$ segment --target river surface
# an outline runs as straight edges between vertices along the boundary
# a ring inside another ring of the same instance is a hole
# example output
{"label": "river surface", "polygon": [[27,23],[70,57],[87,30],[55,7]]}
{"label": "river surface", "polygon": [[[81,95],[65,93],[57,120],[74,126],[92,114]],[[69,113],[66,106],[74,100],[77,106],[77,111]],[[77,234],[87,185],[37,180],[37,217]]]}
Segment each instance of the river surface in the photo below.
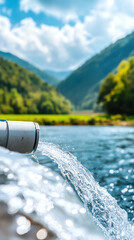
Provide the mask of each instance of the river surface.
{"label": "river surface", "polygon": [[[57,127],[41,127],[41,132],[40,136],[42,141],[51,142],[57,144],[77,157],[77,158],[93,175],[95,179],[101,186],[105,187],[108,191],[117,201],[120,207],[126,210],[128,214],[130,221],[134,222],[134,127],[113,127],[106,126],[102,127],[94,126],[96,127],[88,126],[73,126]],[[45,160],[39,157],[40,161],[49,167],[59,172],[57,165],[53,161]]]}
{"label": "river surface", "polygon": [[[130,127],[101,127],[79,126],[69,126],[65,127],[55,126],[50,126],[40,128],[40,142],[37,150],[35,156],[29,155],[16,154],[0,148],[0,210],[4,201],[7,205],[8,209],[7,214],[9,215],[6,219],[13,217],[14,220],[11,232],[5,238],[0,227],[0,239],[5,240],[15,240],[24,239],[33,240],[42,238],[37,238],[37,234],[33,235],[33,220],[35,220],[47,229],[48,238],[41,239],[80,240],[134,240],[134,128]],[[54,232],[53,239],[50,231]]]}

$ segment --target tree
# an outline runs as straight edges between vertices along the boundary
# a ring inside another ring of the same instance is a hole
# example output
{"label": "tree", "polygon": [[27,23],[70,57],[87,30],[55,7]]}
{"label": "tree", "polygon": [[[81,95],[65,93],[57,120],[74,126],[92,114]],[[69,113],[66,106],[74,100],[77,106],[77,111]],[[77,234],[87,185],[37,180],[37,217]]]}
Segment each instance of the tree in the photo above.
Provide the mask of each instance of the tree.
{"label": "tree", "polygon": [[14,110],[14,112],[18,114],[25,113],[27,112],[27,110],[25,106],[24,105],[22,96],[16,91],[18,90],[14,88],[12,89],[11,90],[11,106]]}
{"label": "tree", "polygon": [[41,106],[41,113],[44,114],[53,114],[54,112],[54,107],[52,103],[53,102],[48,101],[46,101],[42,103]]}
{"label": "tree", "polygon": [[129,61],[122,61],[118,67],[118,72],[115,74],[110,74],[104,79],[100,88],[99,93],[98,102],[103,104],[103,108],[107,113],[114,114],[119,114],[117,113],[123,114],[127,114],[129,115],[134,114],[134,64],[134,58],[130,58]]}

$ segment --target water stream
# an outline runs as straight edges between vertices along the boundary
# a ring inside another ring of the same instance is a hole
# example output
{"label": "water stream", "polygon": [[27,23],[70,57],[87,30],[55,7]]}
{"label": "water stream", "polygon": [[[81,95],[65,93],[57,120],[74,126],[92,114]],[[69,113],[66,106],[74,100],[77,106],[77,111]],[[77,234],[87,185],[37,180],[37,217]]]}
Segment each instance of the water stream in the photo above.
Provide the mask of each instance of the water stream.
{"label": "water stream", "polygon": [[95,180],[90,172],[85,168],[80,163],[75,156],[70,153],[65,151],[56,145],[46,142],[41,142],[38,149],[42,155],[47,156],[52,159],[57,163],[62,175],[72,183],[77,193],[84,204],[89,213],[92,213],[94,220],[108,238],[110,240],[134,240],[134,227],[130,224],[128,220],[128,216],[125,210],[121,209],[114,198],[109,194],[105,188],[101,187]]}

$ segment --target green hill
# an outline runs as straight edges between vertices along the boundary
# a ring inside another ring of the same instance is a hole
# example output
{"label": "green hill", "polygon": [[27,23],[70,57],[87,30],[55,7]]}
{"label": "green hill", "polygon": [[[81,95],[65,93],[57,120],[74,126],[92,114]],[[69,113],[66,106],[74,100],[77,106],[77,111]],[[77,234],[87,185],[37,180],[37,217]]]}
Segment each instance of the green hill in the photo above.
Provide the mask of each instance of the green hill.
{"label": "green hill", "polygon": [[26,61],[21,59],[14,55],[13,54],[0,51],[0,56],[3,57],[3,58],[11,61],[18,64],[19,65],[30,71],[34,73],[40,78],[44,81],[52,85],[57,85],[59,82],[57,78],[52,76],[46,72],[42,70],[39,69]]}
{"label": "green hill", "polygon": [[0,113],[14,113],[18,114],[23,113],[35,113],[50,114],[55,113],[53,114],[69,113],[71,106],[70,102],[61,95],[56,89],[56,88],[43,81],[39,77],[16,64],[4,59],[0,56]]}
{"label": "green hill", "polygon": [[134,55],[134,32],[133,32],[124,38],[119,40],[102,51],[98,54],[93,57],[80,67],[72,73],[72,74],[59,84],[59,88],[62,93],[69,99],[70,99],[75,106],[79,108],[92,108],[97,98],[97,96],[100,84],[102,79],[104,79],[108,73],[114,71],[117,67],[121,60],[126,59],[130,56]]}

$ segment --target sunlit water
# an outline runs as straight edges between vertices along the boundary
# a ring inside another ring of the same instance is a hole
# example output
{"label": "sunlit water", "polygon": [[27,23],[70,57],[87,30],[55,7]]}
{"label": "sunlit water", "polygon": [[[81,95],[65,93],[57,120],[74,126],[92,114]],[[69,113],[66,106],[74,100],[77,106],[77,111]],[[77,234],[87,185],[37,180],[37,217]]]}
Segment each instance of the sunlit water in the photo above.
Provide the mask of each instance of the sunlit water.
{"label": "sunlit water", "polygon": [[[10,153],[4,150],[0,150],[0,201],[4,201],[8,203],[9,211],[10,214],[20,211],[37,220],[45,226],[56,233],[59,239],[76,240],[74,239],[93,240],[103,240],[104,236],[92,222],[92,218],[105,234],[107,240],[134,240],[133,217],[133,208],[134,204],[133,193],[134,188],[133,183],[134,174],[133,170],[134,158],[134,128],[102,127],[41,127],[40,138],[41,142],[36,153],[37,158],[31,157],[30,155],[25,157],[15,153]],[[71,186],[62,178],[61,174],[71,182]],[[74,155],[65,151],[71,151]],[[55,144],[61,145],[59,147]],[[129,214],[129,221],[127,214]]]}
{"label": "sunlit water", "polygon": [[[50,127],[44,128],[43,126],[43,131],[41,131],[41,138],[43,141],[52,142],[59,145],[65,150],[70,152],[77,157],[78,161],[92,173],[95,179],[101,186],[105,187],[112,196],[116,199],[118,203],[121,208],[125,209],[128,214],[129,220],[134,223],[134,127],[105,127],[75,126],[73,127]],[[45,159],[40,156],[39,158],[42,165],[45,162],[46,165],[54,169],[55,171],[59,171],[56,164],[55,164],[49,159]]]}
{"label": "sunlit water", "polygon": [[124,210],[119,207],[115,199],[107,192],[105,188],[100,187],[100,186],[95,180],[90,172],[85,169],[79,161],[70,153],[66,152],[59,148],[55,145],[51,143],[44,142],[40,143],[39,150],[42,154],[47,156],[53,159],[58,165],[61,172],[65,179],[69,179],[75,188],[76,191],[83,202],[86,208],[93,216],[94,220],[97,224],[103,231],[109,240],[134,240],[134,228],[129,224],[127,214]]}
{"label": "sunlit water", "polygon": [[[6,224],[8,220],[4,220],[5,223],[3,227],[4,232],[9,232],[8,237],[0,232],[0,239],[3,240],[37,240],[41,239],[45,240],[47,238],[36,238],[38,232],[32,233],[32,223],[29,219],[33,219],[52,231],[57,235],[57,238],[51,238],[51,240],[57,240],[55,239],[64,240],[104,240],[103,234],[97,229],[92,220],[91,216],[87,216],[86,210],[78,198],[73,190],[65,180],[57,173],[51,169],[33,162],[30,155],[29,156],[25,156],[9,152],[3,149],[0,149],[0,211],[3,206],[3,202],[7,204],[8,208],[8,214],[7,218],[11,219],[12,215],[15,223],[11,225]],[[0,212],[0,229],[5,216],[2,217]],[[31,230],[31,236],[29,234]],[[26,217],[21,217],[22,215]],[[6,230],[7,225],[8,229]],[[11,230],[12,236],[10,233]]]}

